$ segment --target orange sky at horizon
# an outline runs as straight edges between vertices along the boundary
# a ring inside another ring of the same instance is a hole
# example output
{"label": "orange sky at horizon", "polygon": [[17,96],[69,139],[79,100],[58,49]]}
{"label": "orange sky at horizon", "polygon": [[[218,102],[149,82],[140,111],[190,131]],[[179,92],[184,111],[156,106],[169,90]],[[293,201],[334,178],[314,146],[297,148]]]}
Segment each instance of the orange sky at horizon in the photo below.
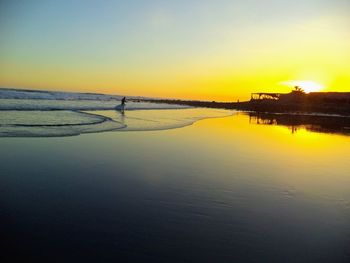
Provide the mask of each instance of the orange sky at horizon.
{"label": "orange sky at horizon", "polygon": [[88,92],[134,96],[225,101],[248,100],[251,92],[289,92],[292,87],[291,83],[299,83],[307,91],[350,91],[350,33],[348,29],[350,18],[346,10],[350,10],[350,3],[342,0],[307,0],[302,3],[272,0],[265,4],[255,0],[243,2],[222,0],[215,3],[206,0],[199,2],[178,1],[171,3],[153,0],[146,2],[134,0],[134,4],[116,1],[103,5],[81,1],[73,4],[69,1],[37,1],[19,4],[3,1],[0,5],[0,34],[5,36],[0,44],[0,87],[6,87],[79,92]]}

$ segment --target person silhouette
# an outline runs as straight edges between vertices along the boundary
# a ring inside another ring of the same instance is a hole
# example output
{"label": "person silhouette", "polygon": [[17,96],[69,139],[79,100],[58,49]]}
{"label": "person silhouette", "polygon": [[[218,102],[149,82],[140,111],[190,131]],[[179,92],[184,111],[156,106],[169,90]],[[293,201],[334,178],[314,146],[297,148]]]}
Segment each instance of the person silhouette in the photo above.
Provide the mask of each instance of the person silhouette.
{"label": "person silhouette", "polygon": [[126,101],[126,97],[123,97],[121,101],[121,112],[124,113]]}
{"label": "person silhouette", "polygon": [[121,111],[119,112],[124,113],[125,106],[126,102],[126,98],[124,96],[121,101],[121,104],[116,106],[115,109]]}

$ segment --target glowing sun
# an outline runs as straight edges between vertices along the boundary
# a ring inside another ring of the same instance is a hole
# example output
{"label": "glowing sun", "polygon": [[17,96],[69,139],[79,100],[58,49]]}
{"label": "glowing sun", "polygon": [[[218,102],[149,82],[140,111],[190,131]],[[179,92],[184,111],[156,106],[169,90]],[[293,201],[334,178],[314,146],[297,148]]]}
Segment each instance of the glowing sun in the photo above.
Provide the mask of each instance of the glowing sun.
{"label": "glowing sun", "polygon": [[323,89],[324,89],[323,85],[320,84],[316,82],[308,80],[292,80],[294,81],[290,81],[284,82],[285,85],[293,87],[296,86],[298,86],[307,93],[312,92],[317,92],[322,90]]}

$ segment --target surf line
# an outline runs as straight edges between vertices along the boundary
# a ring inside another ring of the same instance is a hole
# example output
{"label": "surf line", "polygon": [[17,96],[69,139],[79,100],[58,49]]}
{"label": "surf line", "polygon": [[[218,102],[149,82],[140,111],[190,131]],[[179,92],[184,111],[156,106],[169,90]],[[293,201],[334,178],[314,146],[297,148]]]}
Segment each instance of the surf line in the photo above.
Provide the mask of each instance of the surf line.
{"label": "surf line", "polygon": [[[96,117],[100,120],[95,121],[78,123],[70,123],[72,124],[67,123],[47,124],[0,124],[0,126],[5,127],[57,127],[74,126],[93,125],[101,124],[105,122],[109,121],[122,124],[122,123],[116,121],[109,117],[101,115],[89,113],[78,110],[66,110],[68,111],[75,112],[83,115]],[[126,125],[124,125],[125,127],[121,127],[121,128],[125,128],[126,127]]]}

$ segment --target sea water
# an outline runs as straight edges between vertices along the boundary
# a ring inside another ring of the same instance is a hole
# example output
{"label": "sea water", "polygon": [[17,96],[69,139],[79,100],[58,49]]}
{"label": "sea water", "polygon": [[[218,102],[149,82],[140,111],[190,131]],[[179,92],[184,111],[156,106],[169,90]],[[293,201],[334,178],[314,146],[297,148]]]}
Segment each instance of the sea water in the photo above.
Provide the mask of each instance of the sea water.
{"label": "sea water", "polygon": [[106,130],[69,137],[39,137],[17,136],[0,138],[1,174],[0,208],[2,256],[7,256],[12,262],[23,258],[27,261],[68,262],[348,262],[350,258],[350,172],[349,168],[350,142],[345,123],[341,129],[330,129],[319,121],[281,119],[274,116],[261,116],[206,109],[179,109],[172,112],[164,110],[127,111],[123,114],[113,111],[77,112],[73,111],[45,112],[31,117],[25,112],[1,112],[1,121],[8,126],[18,124],[25,130],[34,128],[22,126],[35,123],[41,129],[44,123],[57,132],[58,124],[66,123],[69,130],[83,123],[89,127],[109,121],[119,126],[112,130]]}

